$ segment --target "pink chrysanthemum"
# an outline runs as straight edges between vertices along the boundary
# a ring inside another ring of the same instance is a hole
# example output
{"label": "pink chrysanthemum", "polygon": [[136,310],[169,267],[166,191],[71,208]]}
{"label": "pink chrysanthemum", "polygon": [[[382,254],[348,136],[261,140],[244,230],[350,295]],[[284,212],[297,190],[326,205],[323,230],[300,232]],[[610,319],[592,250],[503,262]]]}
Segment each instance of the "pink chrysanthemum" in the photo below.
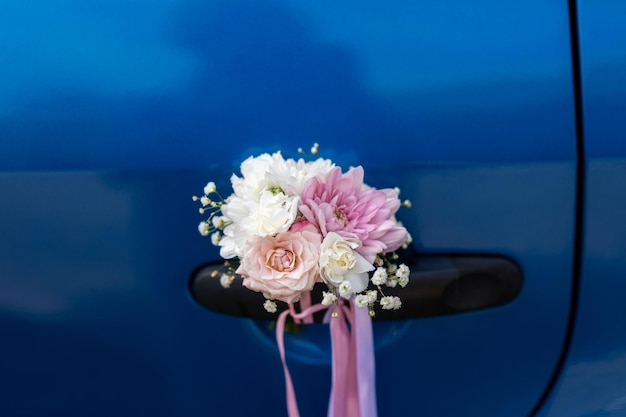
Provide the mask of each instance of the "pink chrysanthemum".
{"label": "pink chrysanthemum", "polygon": [[314,177],[305,184],[302,192],[300,210],[303,216],[318,228],[322,235],[326,236],[329,232],[335,232],[347,240],[357,239],[361,244],[357,252],[370,262],[374,262],[377,254],[397,250],[409,238],[405,227],[399,226],[395,218],[395,214],[401,204],[396,191],[389,189],[379,190],[363,185],[363,167],[353,168],[343,175],[339,167],[335,167],[326,174]]}

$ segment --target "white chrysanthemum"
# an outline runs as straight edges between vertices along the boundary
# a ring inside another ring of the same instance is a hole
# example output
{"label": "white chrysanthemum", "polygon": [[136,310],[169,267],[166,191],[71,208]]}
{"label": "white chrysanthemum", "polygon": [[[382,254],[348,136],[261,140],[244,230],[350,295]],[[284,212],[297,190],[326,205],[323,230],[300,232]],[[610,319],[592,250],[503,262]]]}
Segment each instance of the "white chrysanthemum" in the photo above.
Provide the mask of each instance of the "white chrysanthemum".
{"label": "white chrysanthemum", "polygon": [[249,212],[249,215],[238,221],[243,232],[261,236],[270,235],[287,231],[293,223],[298,213],[298,207],[299,197],[291,197],[282,193],[274,194],[269,191],[264,191],[261,195],[258,203],[254,209]]}
{"label": "white chrysanthemum", "polygon": [[355,297],[355,303],[357,307],[362,308],[368,306],[369,302],[369,299],[367,295],[363,294],[360,294]]}
{"label": "white chrysanthemum", "polygon": [[232,174],[231,178],[234,194],[243,198],[255,200],[265,191],[280,192],[290,196],[296,196],[300,195],[305,183],[310,179],[320,174],[327,174],[334,166],[332,161],[320,158],[311,162],[305,162],[304,160],[284,159],[280,151],[270,155],[266,153],[256,157],[250,157],[242,163],[240,168],[242,177]]}
{"label": "white chrysanthemum", "polygon": [[241,165],[241,171],[242,177],[232,174],[231,181],[235,195],[246,199],[257,200],[264,191],[277,191],[279,192],[283,190],[283,184],[279,183],[278,178],[289,174],[289,167],[279,151],[271,155],[267,154],[263,154],[257,157],[251,157],[245,160]]}
{"label": "white chrysanthemum", "polygon": [[314,161],[305,161],[302,159],[297,160],[289,159],[285,162],[289,171],[280,173],[273,171],[271,173],[284,190],[293,195],[300,195],[304,186],[308,180],[318,175],[325,175],[336,166],[328,159],[319,158]]}
{"label": "white chrysanthemum", "polygon": [[394,308],[394,297],[392,296],[385,296],[380,299],[380,304],[383,310],[390,310]]}
{"label": "white chrysanthemum", "polygon": [[299,197],[289,197],[282,193],[274,194],[269,191],[265,191],[261,195],[258,201],[247,200],[234,195],[228,203],[222,206],[222,212],[227,220],[239,226],[240,232],[248,236],[255,235],[263,236],[277,233],[287,231],[295,219],[297,213]]}
{"label": "white chrysanthemum", "polygon": [[209,224],[204,221],[203,221],[199,223],[198,228],[199,233],[203,236],[208,236],[209,234]]}
{"label": "white chrysanthemum", "polygon": [[371,279],[372,284],[378,286],[385,284],[387,280],[387,273],[384,267],[378,267],[374,273]]}
{"label": "white chrysanthemum", "polygon": [[325,292],[324,290],[323,294],[323,298],[321,302],[321,304],[325,306],[329,306],[333,304],[337,299],[336,295],[334,293],[330,292]]}
{"label": "white chrysanthemum", "polygon": [[351,285],[352,291],[356,293],[363,291],[367,287],[368,281],[368,272],[375,269],[364,257],[357,253],[358,243],[346,240],[338,234],[334,232],[329,232],[324,238],[321,245],[319,262],[320,270],[320,275],[324,281],[332,285],[336,285],[348,281]]}
{"label": "white chrysanthemum", "polygon": [[237,225],[230,225],[224,229],[222,237],[219,242],[220,250],[220,256],[225,259],[231,259],[237,257],[241,257],[243,254],[243,250],[247,236],[241,236],[236,233]]}
{"label": "white chrysanthemum", "polygon": [[277,310],[277,303],[271,300],[266,300],[263,305],[264,309],[270,313],[275,313]]}
{"label": "white chrysanthemum", "polygon": [[208,182],[206,186],[204,188],[204,195],[206,196],[216,191],[216,186],[214,182]]}
{"label": "white chrysanthemum", "polygon": [[293,159],[283,159],[279,152],[278,154],[272,155],[272,163],[267,167],[267,171],[264,180],[264,186],[268,189],[279,189],[286,194],[291,195],[300,195],[292,190],[293,183],[297,181],[297,178],[300,174],[294,167]]}
{"label": "white chrysanthemum", "polygon": [[256,195],[262,190],[262,185],[260,185],[263,180],[264,179],[269,166],[272,162],[272,158],[269,154],[265,153],[255,157],[250,157],[243,161],[240,166],[241,178],[234,173],[231,177],[231,183],[235,194],[243,197],[249,194]]}
{"label": "white chrysanthemum", "polygon": [[230,286],[234,280],[234,276],[224,273],[220,276],[220,285],[225,288],[229,288]]}
{"label": "white chrysanthemum", "polygon": [[282,193],[275,194],[265,190],[257,201],[242,198],[238,196],[231,196],[226,204],[222,205],[223,221],[228,224],[223,231],[224,235],[220,242],[220,255],[226,259],[242,256],[246,241],[254,235],[261,236],[272,235],[287,231],[293,223],[297,214],[299,198],[287,196]]}
{"label": "white chrysanthemum", "polygon": [[342,298],[348,299],[353,295],[353,291],[350,282],[346,280],[346,281],[341,282],[338,288],[339,294]]}

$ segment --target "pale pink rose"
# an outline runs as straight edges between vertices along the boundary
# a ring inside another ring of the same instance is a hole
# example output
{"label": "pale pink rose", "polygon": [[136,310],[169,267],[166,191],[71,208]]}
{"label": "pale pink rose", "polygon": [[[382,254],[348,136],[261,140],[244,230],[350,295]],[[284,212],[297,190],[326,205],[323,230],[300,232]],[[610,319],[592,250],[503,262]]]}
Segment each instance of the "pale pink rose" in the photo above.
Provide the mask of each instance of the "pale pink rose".
{"label": "pale pink rose", "polygon": [[249,289],[263,293],[272,298],[288,303],[292,303],[298,300],[303,292],[310,291],[318,278],[318,265],[321,237],[319,233],[304,229],[297,232],[286,232],[280,233],[275,236],[254,236],[246,242],[241,263],[236,272],[244,277],[243,285]]}
{"label": "pale pink rose", "polygon": [[362,243],[357,250],[371,264],[379,253],[395,251],[409,238],[406,229],[398,224],[395,218],[395,214],[401,204],[396,191],[389,189],[378,190],[367,186],[363,183],[363,169],[359,167],[353,168],[343,175],[339,167],[335,167],[326,174],[317,176],[308,181],[302,190],[300,210],[304,218],[316,226],[324,237],[331,232],[335,232],[348,241],[356,239]]}

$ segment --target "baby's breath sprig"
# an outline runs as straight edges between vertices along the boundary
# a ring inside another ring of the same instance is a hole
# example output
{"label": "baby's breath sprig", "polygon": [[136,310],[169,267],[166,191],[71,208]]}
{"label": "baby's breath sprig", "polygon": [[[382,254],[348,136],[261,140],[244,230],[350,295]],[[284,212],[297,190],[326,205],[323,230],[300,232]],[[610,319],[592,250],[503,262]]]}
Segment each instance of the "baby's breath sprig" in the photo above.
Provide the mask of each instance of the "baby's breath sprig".
{"label": "baby's breath sprig", "polygon": [[385,294],[383,287],[393,288],[399,285],[404,288],[409,282],[410,271],[408,266],[403,263],[397,265],[394,261],[400,257],[394,252],[390,253],[381,253],[376,259],[374,263],[376,267],[370,279],[370,283],[377,289],[373,290],[366,290],[355,296],[355,302],[358,307],[368,307],[370,316],[374,318],[375,314],[374,306],[377,301],[383,310],[396,310],[400,308],[402,304],[400,298],[396,296],[389,296]]}
{"label": "baby's breath sprig", "polygon": [[[310,152],[313,156],[317,155],[319,152],[319,143],[315,142],[312,147],[311,146]],[[303,148],[299,147],[297,150],[299,154],[305,155],[306,156],[307,155]]]}
{"label": "baby's breath sprig", "polygon": [[401,308],[402,303],[400,297],[386,295],[383,288],[394,288],[398,285],[403,288],[408,285],[410,273],[409,267],[405,263],[398,264],[394,261],[400,257],[394,252],[382,253],[378,255],[374,263],[375,269],[370,278],[370,283],[376,289],[368,288],[358,293],[353,293],[350,282],[346,280],[342,281],[340,284],[329,287],[329,290],[322,293],[322,297],[321,304],[327,306],[335,306],[332,317],[338,317],[337,306],[341,302],[341,299],[350,299],[353,295],[356,306],[360,308],[367,308],[370,316],[375,317],[375,305],[378,304],[384,310],[397,310]]}
{"label": "baby's breath sprig", "polygon": [[229,288],[232,283],[233,283],[236,276],[236,270],[229,261],[225,261],[222,267],[213,270],[210,274],[211,278],[216,278],[219,276],[220,281],[220,285],[224,288]]}
{"label": "baby's breath sprig", "polygon": [[192,198],[193,201],[200,201],[202,206],[198,209],[200,214],[208,214],[208,217],[203,221],[199,223],[198,228],[199,233],[203,236],[207,236],[211,235],[211,242],[217,246],[222,236],[223,229],[230,223],[222,216],[221,207],[225,204],[224,200],[217,191],[215,183],[211,181],[207,183],[203,190],[204,194],[200,197],[194,195]]}

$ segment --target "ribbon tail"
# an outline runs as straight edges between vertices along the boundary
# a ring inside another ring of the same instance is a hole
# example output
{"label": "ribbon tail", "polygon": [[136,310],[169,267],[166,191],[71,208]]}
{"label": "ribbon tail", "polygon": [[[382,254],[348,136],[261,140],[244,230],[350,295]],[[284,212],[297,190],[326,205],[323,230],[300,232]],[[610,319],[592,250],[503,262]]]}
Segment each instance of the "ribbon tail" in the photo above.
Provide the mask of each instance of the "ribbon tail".
{"label": "ribbon tail", "polygon": [[289,310],[285,310],[280,315],[277,321],[276,328],[276,337],[284,372],[286,391],[287,409],[289,417],[299,417],[299,412],[293,384],[287,365],[286,360],[284,344],[284,330],[286,319],[290,312]]}
{"label": "ribbon tail", "polygon": [[375,366],[375,359],[373,335],[372,322],[367,308],[358,308],[353,303],[352,308],[354,312],[353,334],[355,342],[356,354],[356,366],[359,403],[361,412],[360,417],[377,417],[377,411],[376,385]]}
{"label": "ribbon tail", "polygon": [[339,316],[330,318],[330,327],[332,347],[332,386],[329,404],[328,417],[360,417],[359,409],[358,386],[356,367],[357,367],[355,345],[353,336],[348,327],[348,321],[354,328],[353,312],[350,308],[343,306],[339,310]]}
{"label": "ribbon tail", "polygon": [[296,313],[293,305],[289,305],[289,309],[284,311],[280,314],[276,324],[276,339],[283,367],[285,380],[286,394],[288,417],[299,417],[299,412],[293,383],[287,366],[284,339],[284,330],[287,316],[291,314],[295,320],[307,319],[312,316],[315,312],[329,308],[320,304],[316,305],[310,306],[300,313]]}
{"label": "ribbon tail", "polygon": [[[300,304],[301,311],[307,310],[312,305],[311,300],[311,295],[310,291],[306,291],[301,295]],[[305,316],[302,321],[306,324],[310,324],[314,323],[313,316],[312,314]]]}
{"label": "ribbon tail", "polygon": [[[332,386],[329,404],[328,417],[377,417],[375,378],[375,362],[372,325],[367,309],[357,307],[351,302],[349,306],[342,306],[338,309],[339,317],[330,317],[330,328],[332,348]],[[279,316],[276,327],[276,338],[284,371],[288,417],[299,417],[299,413],[293,383],[287,366],[284,342],[284,329],[287,317],[291,313],[295,319],[304,319],[316,312],[328,307],[320,305],[315,305],[307,308],[300,313],[295,313],[294,309],[283,311]]]}

